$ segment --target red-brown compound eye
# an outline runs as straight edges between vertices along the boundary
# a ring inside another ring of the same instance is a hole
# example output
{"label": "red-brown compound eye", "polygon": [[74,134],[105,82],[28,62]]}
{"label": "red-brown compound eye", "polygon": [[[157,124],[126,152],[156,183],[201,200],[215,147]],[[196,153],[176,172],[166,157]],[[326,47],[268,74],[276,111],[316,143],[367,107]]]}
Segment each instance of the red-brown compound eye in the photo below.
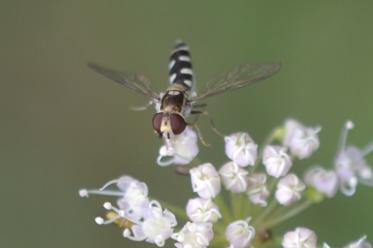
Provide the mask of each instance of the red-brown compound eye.
{"label": "red-brown compound eye", "polygon": [[153,129],[159,134],[161,134],[161,125],[163,117],[163,113],[161,112],[159,113],[154,114],[152,121]]}
{"label": "red-brown compound eye", "polygon": [[185,129],[187,125],[184,119],[181,115],[177,114],[170,114],[170,119],[171,127],[173,134],[177,135],[182,133]]}

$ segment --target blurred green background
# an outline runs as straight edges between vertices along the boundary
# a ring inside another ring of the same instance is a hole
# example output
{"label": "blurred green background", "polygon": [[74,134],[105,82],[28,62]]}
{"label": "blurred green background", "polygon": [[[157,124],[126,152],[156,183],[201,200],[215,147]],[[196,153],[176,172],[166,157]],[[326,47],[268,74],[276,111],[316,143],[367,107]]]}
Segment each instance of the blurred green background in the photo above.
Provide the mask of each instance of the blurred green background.
{"label": "blurred green background", "polygon": [[[372,97],[373,93],[372,59],[373,53],[373,1],[367,1],[184,1],[4,1],[0,2],[1,127],[0,149],[1,169],[0,177],[1,201],[0,247],[151,247],[151,244],[139,244],[124,240],[116,227],[101,227],[94,224],[94,216],[102,214],[102,198],[79,199],[78,188],[97,186],[122,174],[129,174],[147,182],[153,195],[181,205],[192,195],[188,179],[175,176],[172,168],[160,168],[154,163],[161,141],[153,135],[150,121],[153,110],[142,112],[131,112],[128,106],[143,104],[145,99],[94,73],[86,67],[86,62],[93,60],[115,68],[141,72],[153,79],[156,90],[166,88],[168,56],[175,39],[183,38],[191,47],[195,71],[200,89],[206,80],[238,63],[273,60],[282,62],[283,68],[276,76],[261,84],[209,100],[209,109],[219,129],[227,133],[242,130],[248,131],[259,143],[271,129],[290,116],[298,118],[305,123],[322,125],[321,148],[311,160],[300,163],[299,167],[318,163],[331,168],[341,127],[346,119],[355,120],[356,128],[349,137],[350,142],[363,146],[373,139]],[[339,245],[367,233],[373,241],[373,190],[361,185],[353,198],[339,197],[312,208],[281,229],[292,228],[298,225],[310,227],[318,233],[320,241],[328,240],[330,244]],[[222,140],[210,131],[206,119],[201,119],[203,133],[213,146],[209,148],[202,148],[201,159],[220,165],[227,160],[224,154]]]}

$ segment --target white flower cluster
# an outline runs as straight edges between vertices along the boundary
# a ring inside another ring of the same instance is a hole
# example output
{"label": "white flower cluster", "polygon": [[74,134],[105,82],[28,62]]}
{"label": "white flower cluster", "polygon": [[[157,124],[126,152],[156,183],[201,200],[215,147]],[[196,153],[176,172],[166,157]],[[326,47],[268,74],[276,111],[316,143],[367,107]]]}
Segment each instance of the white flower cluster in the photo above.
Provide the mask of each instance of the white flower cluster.
{"label": "white flower cluster", "polygon": [[334,169],[325,169],[320,166],[315,166],[308,170],[305,175],[305,182],[326,196],[330,198],[335,196],[339,187],[342,193],[348,196],[352,196],[356,192],[356,188],[359,182],[369,186],[373,186],[373,171],[364,158],[373,151],[373,144],[370,144],[364,148],[360,149],[352,145],[347,145],[347,136],[349,131],[355,126],[351,121],[347,121],[344,127],[343,127],[338,150],[334,163]]}
{"label": "white flower cluster", "polygon": [[[123,176],[118,179],[110,181],[99,189],[88,190],[83,188],[79,193],[81,197],[87,197],[91,194],[110,195],[120,197],[117,201],[118,208],[114,206],[109,202],[104,203],[104,208],[112,214],[108,220],[105,220],[101,217],[96,217],[95,222],[100,225],[109,224],[119,221],[124,223],[124,227],[123,236],[129,239],[137,241],[144,241],[155,244],[158,246],[163,246],[168,238],[170,238],[177,223],[175,215],[166,209],[162,209],[161,203],[148,199],[148,189],[146,184],[135,179],[129,176]],[[116,185],[117,190],[108,190],[106,189],[112,185]]]}
{"label": "white flower cluster", "polygon": [[[177,207],[166,204],[174,213],[162,207],[163,203],[149,198],[147,185],[129,176],[124,176],[109,182],[99,189],[90,190],[84,189],[79,192],[82,197],[87,197],[91,194],[109,195],[118,197],[116,207],[107,202],[103,207],[108,211],[106,218],[96,217],[97,224],[117,223],[123,230],[123,236],[131,240],[145,241],[162,247],[168,239],[173,239],[177,248],[206,248],[211,245],[233,248],[258,247],[265,241],[266,231],[275,227],[326,197],[331,198],[335,196],[339,187],[345,195],[351,195],[355,193],[358,182],[373,186],[373,172],[364,158],[373,150],[373,143],[362,150],[355,147],[346,145],[348,131],[353,128],[352,122],[347,122],[342,132],[339,148],[333,169],[326,169],[320,166],[314,166],[305,172],[304,181],[291,170],[298,160],[309,158],[320,146],[318,134],[321,127],[308,127],[293,119],[285,120],[284,125],[274,130],[265,144],[260,148],[248,133],[238,132],[224,137],[227,160],[219,169],[210,163],[200,163],[189,170],[192,191],[197,195],[187,201],[185,213]],[[195,162],[199,151],[197,135],[191,128],[187,128],[183,134],[170,140],[160,149],[157,163],[162,166],[174,164],[185,165]],[[299,227],[293,231],[289,231],[283,236],[282,243],[283,248],[318,248],[316,233],[307,228]],[[347,245],[346,248],[371,248],[365,236],[357,241]],[[185,220],[185,224],[177,229],[176,215]],[[230,202],[226,205],[225,194],[231,194]],[[115,190],[108,190],[113,185],[117,185]],[[325,242],[323,248],[330,247]]]}

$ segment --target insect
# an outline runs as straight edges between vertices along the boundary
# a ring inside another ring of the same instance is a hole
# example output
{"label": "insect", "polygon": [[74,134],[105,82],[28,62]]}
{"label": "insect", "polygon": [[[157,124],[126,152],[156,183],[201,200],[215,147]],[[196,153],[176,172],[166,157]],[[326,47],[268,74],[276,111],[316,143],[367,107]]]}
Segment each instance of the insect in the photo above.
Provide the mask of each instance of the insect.
{"label": "insect", "polygon": [[186,43],[182,41],[177,41],[171,52],[169,66],[169,85],[164,93],[157,93],[151,89],[151,81],[144,75],[113,70],[94,63],[89,63],[88,66],[95,71],[112,80],[128,88],[133,91],[146,96],[149,100],[148,104],[136,110],[144,110],[154,104],[156,111],[152,119],[153,130],[161,137],[168,139],[183,132],[188,124],[185,119],[191,115],[199,115],[203,113],[203,109],[207,105],[201,102],[209,97],[240,88],[258,81],[268,78],[280,69],[280,63],[259,63],[238,65],[231,70],[212,80],[207,83],[204,90],[199,93],[196,92],[190,52]]}

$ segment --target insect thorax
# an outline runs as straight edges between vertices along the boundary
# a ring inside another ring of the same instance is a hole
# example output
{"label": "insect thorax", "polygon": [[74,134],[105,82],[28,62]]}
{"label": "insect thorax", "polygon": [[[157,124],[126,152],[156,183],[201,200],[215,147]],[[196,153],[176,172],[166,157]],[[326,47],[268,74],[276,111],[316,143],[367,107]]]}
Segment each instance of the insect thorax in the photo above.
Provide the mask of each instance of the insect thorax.
{"label": "insect thorax", "polygon": [[186,98],[185,91],[182,91],[178,89],[169,89],[171,90],[167,90],[162,99],[161,104],[161,110],[167,112],[174,112],[181,113],[185,104]]}

